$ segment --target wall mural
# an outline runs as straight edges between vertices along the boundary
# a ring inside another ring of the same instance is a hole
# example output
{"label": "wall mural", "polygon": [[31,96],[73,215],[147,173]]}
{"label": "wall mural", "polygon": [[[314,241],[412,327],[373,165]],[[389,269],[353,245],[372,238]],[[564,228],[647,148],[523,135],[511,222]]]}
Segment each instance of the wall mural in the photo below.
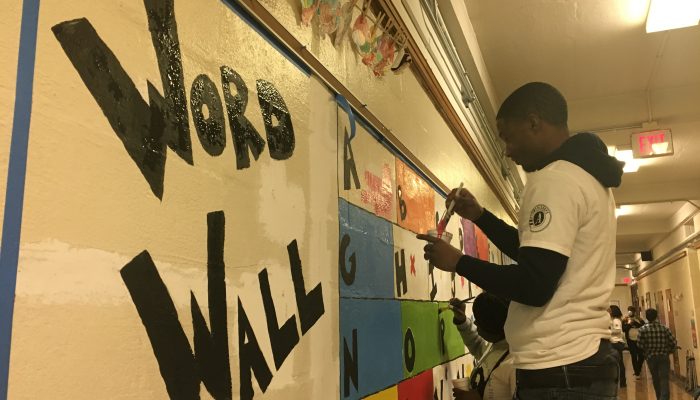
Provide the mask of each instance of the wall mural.
{"label": "wall mural", "polygon": [[[434,227],[445,199],[404,160],[386,149],[362,122],[351,139],[349,119],[326,86],[285,57],[238,12],[224,1],[207,4],[170,0],[96,4],[87,0],[75,0],[72,8],[50,3],[41,5],[32,120],[10,366],[9,398],[198,398],[450,399],[452,380],[469,374],[472,362],[445,306],[451,297],[471,297],[478,289],[456,275],[439,271],[423,260],[423,244],[414,236]],[[454,218],[447,228],[462,251],[488,260],[502,257],[473,224]]]}
{"label": "wall mural", "polygon": [[[452,395],[451,380],[470,374],[472,361],[452,321],[452,311],[443,311],[451,297],[467,298],[475,293],[470,284],[460,277],[434,269],[423,258],[424,243],[415,239],[416,232],[424,232],[436,226],[436,212],[443,210],[444,198],[404,162],[389,151],[363,127],[358,127],[355,139],[349,140],[348,114],[338,109],[338,164],[340,241],[339,246],[340,324],[340,399],[450,399]],[[453,218],[447,230],[453,233],[455,242],[464,252],[487,260],[500,257],[500,253],[470,221]],[[389,217],[366,200],[367,187],[378,180],[354,180],[353,176],[383,176],[384,193],[395,193],[396,213]],[[395,175],[388,176],[385,172],[391,165],[395,165]]]}

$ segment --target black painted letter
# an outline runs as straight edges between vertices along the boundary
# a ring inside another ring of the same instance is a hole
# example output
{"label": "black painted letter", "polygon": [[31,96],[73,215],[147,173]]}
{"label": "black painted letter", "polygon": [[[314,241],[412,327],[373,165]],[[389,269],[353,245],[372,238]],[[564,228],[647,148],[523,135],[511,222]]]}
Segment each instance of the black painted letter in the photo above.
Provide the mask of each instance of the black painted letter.
{"label": "black painted letter", "polygon": [[[275,87],[269,82],[262,80],[257,80],[256,83],[259,102],[267,135],[267,139],[270,155],[273,159],[280,160],[286,160],[292,156],[295,146],[295,137],[290,114],[286,105],[282,97]],[[277,125],[273,125],[272,117],[274,116],[277,121]]]}
{"label": "black painted letter", "polygon": [[299,335],[297,330],[296,317],[293,315],[285,322],[281,328],[278,326],[276,310],[274,304],[271,292],[267,270],[263,269],[259,274],[260,289],[264,307],[268,329],[275,365],[278,370],[293,349],[299,343]]}
{"label": "black painted letter", "polygon": [[340,270],[342,278],[346,285],[351,285],[354,283],[356,271],[356,255],[353,251],[349,258],[350,264],[350,270],[348,271],[346,267],[346,251],[350,244],[351,240],[350,236],[348,234],[344,234],[341,240],[339,252],[339,262]]}
{"label": "black painted letter", "polygon": [[352,334],[352,355],[348,348],[347,339],[343,337],[343,356],[344,372],[343,370],[344,387],[343,391],[344,397],[348,397],[350,394],[350,381],[351,379],[356,391],[359,389],[358,375],[358,369],[359,361],[358,357],[357,334],[357,329],[353,329]]}
{"label": "black painted letter", "polygon": [[238,301],[239,346],[240,390],[240,399],[247,400],[253,399],[254,393],[252,385],[252,380],[251,371],[253,372],[261,389],[264,394],[272,379],[272,374],[266,362],[246,313],[239,298]]}
{"label": "black painted letter", "polygon": [[[204,149],[209,155],[216,156],[220,155],[223,151],[226,145],[225,125],[223,111],[223,105],[217,89],[214,83],[207,75],[202,74],[196,77],[192,85],[190,97],[191,107],[194,122],[199,139]],[[208,115],[204,116],[203,106],[207,107]]]}
{"label": "black painted letter", "polygon": [[348,129],[344,129],[344,151],[343,155],[344,165],[344,190],[350,190],[351,188],[350,177],[352,176],[356,189],[360,189],[360,182],[358,176],[354,159],[354,156],[349,137],[347,130]]}
{"label": "black painted letter", "polygon": [[322,291],[322,287],[320,283],[307,294],[305,288],[302,266],[298,250],[297,241],[293,240],[287,247],[290,262],[291,272],[294,288],[302,334],[305,334],[318,320],[325,313]]}
{"label": "black painted letter", "polygon": [[[231,127],[236,156],[236,168],[240,170],[250,167],[249,149],[256,161],[265,148],[265,142],[251,123],[244,115],[248,101],[248,89],[241,77],[232,68],[225,66],[221,66],[221,72],[222,84],[229,121]],[[235,85],[237,94],[233,95],[231,91],[231,82]]]}
{"label": "black painted letter", "polygon": [[414,368],[416,353],[415,342],[411,328],[407,328],[404,339],[404,344],[403,348],[404,352],[404,360],[406,368],[408,372],[412,372]]}
{"label": "black painted letter", "polygon": [[[405,254],[403,249],[401,249],[400,252],[395,252],[395,268],[396,284],[397,296],[400,297],[407,293],[407,274],[405,262]],[[400,259],[398,258],[400,253]]]}

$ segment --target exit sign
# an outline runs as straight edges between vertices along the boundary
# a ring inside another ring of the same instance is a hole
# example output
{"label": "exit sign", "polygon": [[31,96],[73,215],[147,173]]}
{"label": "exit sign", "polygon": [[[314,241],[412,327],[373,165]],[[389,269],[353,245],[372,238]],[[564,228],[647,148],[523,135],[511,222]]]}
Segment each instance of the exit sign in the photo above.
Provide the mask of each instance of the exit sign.
{"label": "exit sign", "polygon": [[645,158],[672,155],[673,153],[673,148],[672,137],[670,129],[664,130],[657,130],[632,134],[631,138],[631,142],[634,158]]}

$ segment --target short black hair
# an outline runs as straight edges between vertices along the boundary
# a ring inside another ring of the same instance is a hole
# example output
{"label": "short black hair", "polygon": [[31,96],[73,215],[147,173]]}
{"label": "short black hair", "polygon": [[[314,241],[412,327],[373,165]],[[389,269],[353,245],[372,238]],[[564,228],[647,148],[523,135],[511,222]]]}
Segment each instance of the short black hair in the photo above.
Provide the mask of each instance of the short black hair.
{"label": "short black hair", "polygon": [[497,114],[497,119],[504,119],[508,120],[517,119],[523,119],[532,113],[536,114],[541,118],[554,125],[559,126],[567,126],[568,116],[568,109],[566,101],[562,94],[554,87],[549,84],[541,82],[530,82],[517,89],[509,96],[505,100],[502,104]]}
{"label": "short black hair", "polygon": [[633,306],[628,306],[627,310],[629,311],[633,311],[631,312],[636,313],[636,308]]}
{"label": "short black hair", "polygon": [[610,305],[609,307],[611,311],[611,313],[610,313],[613,318],[620,318],[622,317],[622,313],[620,309],[617,305]]}
{"label": "short black hair", "polygon": [[504,334],[504,327],[508,312],[509,302],[488,292],[482,292],[475,298],[472,309],[477,325],[494,334]]}
{"label": "short black hair", "polygon": [[656,320],[658,315],[658,313],[656,309],[650,308],[645,311],[646,319],[650,322],[652,322]]}

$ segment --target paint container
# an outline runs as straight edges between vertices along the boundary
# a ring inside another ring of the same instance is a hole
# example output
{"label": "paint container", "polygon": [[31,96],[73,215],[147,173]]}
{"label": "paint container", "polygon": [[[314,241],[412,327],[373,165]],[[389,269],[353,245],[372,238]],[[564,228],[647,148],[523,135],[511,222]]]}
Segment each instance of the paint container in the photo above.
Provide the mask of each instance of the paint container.
{"label": "paint container", "polygon": [[453,386],[453,388],[464,391],[468,391],[468,378],[463,378],[459,379],[454,379],[451,381]]}
{"label": "paint container", "polygon": [[[441,239],[447,243],[449,244],[450,243],[453,236],[450,232],[443,232],[442,235]],[[437,229],[431,229],[426,233],[430,236],[434,237],[438,237],[438,233]]]}

